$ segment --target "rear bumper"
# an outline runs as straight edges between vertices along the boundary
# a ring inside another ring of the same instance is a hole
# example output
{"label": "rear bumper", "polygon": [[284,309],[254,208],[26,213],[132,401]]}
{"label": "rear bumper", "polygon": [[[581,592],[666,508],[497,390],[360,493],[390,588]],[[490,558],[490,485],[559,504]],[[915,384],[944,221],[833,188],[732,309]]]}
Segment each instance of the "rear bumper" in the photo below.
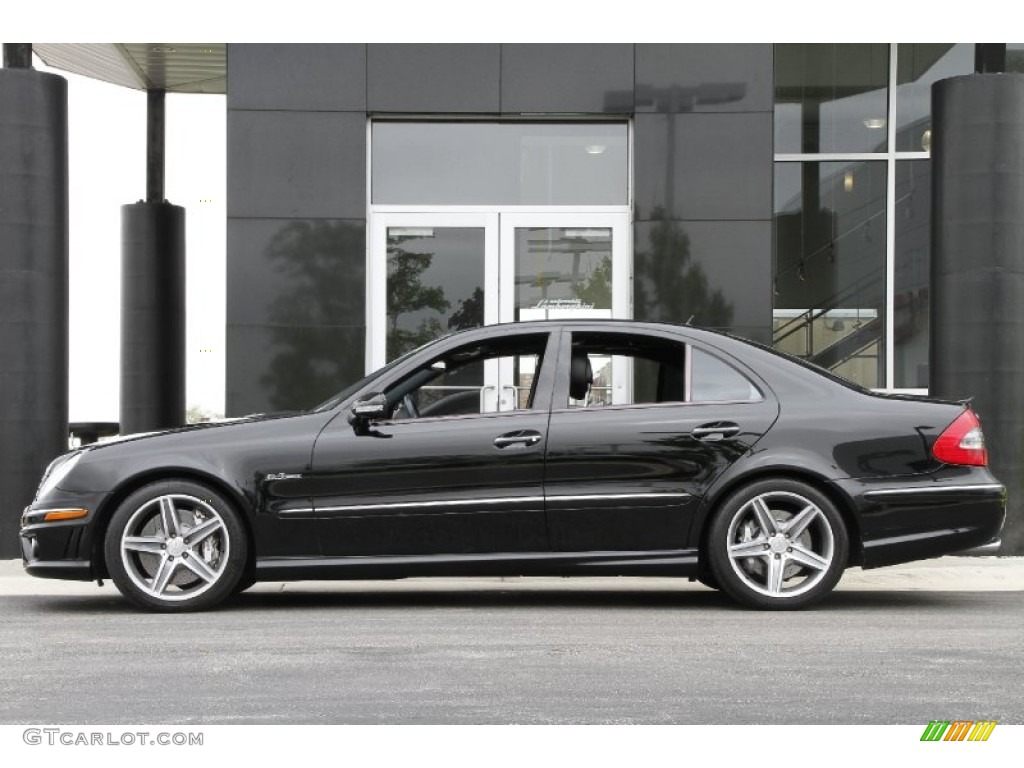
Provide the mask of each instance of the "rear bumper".
{"label": "rear bumper", "polygon": [[980,549],[982,553],[994,554],[1005,518],[1005,488],[985,472],[985,477],[942,482],[929,478],[902,485],[892,483],[867,485],[859,481],[838,483],[853,499],[860,512],[862,549],[860,566],[870,568]]}
{"label": "rear bumper", "polygon": [[986,544],[978,546],[962,551],[953,553],[962,556],[993,556],[998,555],[1002,542],[1000,538],[996,538]]}

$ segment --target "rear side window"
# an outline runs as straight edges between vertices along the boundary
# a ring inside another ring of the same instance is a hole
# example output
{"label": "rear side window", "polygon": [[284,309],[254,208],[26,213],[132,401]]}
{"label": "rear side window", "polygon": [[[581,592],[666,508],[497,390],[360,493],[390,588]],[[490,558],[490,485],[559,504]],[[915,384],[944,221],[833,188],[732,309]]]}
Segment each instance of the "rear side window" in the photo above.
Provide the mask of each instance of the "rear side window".
{"label": "rear side window", "polygon": [[694,402],[756,401],[762,399],[761,394],[745,375],[718,357],[681,342],[654,335],[585,331],[573,333],[569,377],[570,382],[568,406],[574,408],[591,408],[612,405],[633,405]]}
{"label": "rear side window", "polygon": [[720,359],[699,349],[690,347],[690,402],[740,401],[752,401],[761,399],[761,393],[746,377],[734,368]]}

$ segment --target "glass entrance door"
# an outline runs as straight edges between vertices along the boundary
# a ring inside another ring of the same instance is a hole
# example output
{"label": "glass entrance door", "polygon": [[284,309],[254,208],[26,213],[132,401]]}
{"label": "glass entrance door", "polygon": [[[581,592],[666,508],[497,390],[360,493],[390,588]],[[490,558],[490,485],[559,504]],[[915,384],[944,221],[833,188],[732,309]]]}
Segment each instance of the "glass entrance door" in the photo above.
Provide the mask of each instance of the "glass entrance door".
{"label": "glass entrance door", "polygon": [[[630,274],[627,213],[605,213],[472,211],[468,212],[388,212],[373,215],[368,272],[368,325],[367,366],[370,371],[410,350],[450,332],[495,323],[542,319],[630,317]],[[466,388],[479,388],[483,410],[512,410],[521,397],[520,386],[533,372],[512,360],[501,360],[484,370],[481,382],[465,382]],[[607,372],[595,371],[595,395],[618,401],[615,391],[623,391],[609,360]]]}
{"label": "glass entrance door", "polygon": [[[501,215],[500,316],[504,322],[550,319],[630,318],[630,271],[628,243],[628,216],[623,214],[510,213]],[[629,401],[627,361],[592,359],[594,382],[588,397],[607,404]],[[502,381],[507,381],[512,370],[500,370]]]}

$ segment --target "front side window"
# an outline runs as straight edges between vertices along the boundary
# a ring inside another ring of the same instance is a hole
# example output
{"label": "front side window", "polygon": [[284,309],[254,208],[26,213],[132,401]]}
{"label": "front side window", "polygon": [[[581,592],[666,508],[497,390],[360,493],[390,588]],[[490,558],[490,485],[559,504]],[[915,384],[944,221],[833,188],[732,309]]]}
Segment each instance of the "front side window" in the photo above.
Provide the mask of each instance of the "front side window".
{"label": "front side window", "polygon": [[476,415],[532,409],[539,374],[547,341],[546,333],[470,344],[448,352],[419,368],[385,392],[393,420]]}

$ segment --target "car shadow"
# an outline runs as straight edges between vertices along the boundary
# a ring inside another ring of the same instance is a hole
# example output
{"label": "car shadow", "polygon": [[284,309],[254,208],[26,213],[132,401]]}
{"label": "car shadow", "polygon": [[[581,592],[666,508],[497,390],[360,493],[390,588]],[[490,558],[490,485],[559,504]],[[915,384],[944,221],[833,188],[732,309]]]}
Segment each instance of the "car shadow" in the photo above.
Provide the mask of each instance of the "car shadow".
{"label": "car shadow", "polygon": [[[248,592],[235,596],[213,610],[235,613],[251,612],[378,608],[383,609],[569,609],[631,610],[686,609],[748,613],[752,616],[764,616],[762,612],[747,610],[720,592],[709,589],[682,589],[678,591],[630,589],[508,589],[464,590],[450,588],[382,589],[369,587],[358,591],[348,587],[338,591],[322,588],[312,591]],[[1016,603],[1020,603],[1020,592],[870,591],[836,591],[805,613],[894,610],[907,611],[978,606],[980,594],[990,601],[994,595],[1005,595]],[[59,596],[49,595],[5,597],[4,602],[21,604],[24,608],[45,613],[82,614],[136,613],[135,609],[119,595],[99,595]]]}

